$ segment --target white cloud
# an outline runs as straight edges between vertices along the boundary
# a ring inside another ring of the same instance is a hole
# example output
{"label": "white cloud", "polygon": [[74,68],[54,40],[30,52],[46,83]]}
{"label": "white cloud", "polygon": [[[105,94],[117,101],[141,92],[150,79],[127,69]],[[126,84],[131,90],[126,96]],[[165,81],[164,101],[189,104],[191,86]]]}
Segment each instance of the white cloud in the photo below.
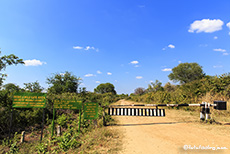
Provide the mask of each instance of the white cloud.
{"label": "white cloud", "polygon": [[85,77],[91,77],[95,75],[92,74],[86,74]]}
{"label": "white cloud", "polygon": [[98,70],[97,73],[98,74],[102,74],[102,72]]}
{"label": "white cloud", "polygon": [[92,46],[93,47],[87,46],[86,46],[84,50],[95,50],[97,52],[100,50],[96,48]]}
{"label": "white cloud", "polygon": [[221,30],[224,23],[224,22],[219,19],[214,19],[212,20],[208,19],[205,19],[201,20],[197,20],[195,21],[191,24],[189,29],[188,32],[195,33],[193,32],[199,33],[201,32],[210,33]]}
{"label": "white cloud", "polygon": [[168,48],[174,49],[175,47],[175,45],[169,44],[169,45],[163,48],[162,49],[162,50],[166,50]]}
{"label": "white cloud", "polygon": [[138,61],[134,61],[130,62],[130,63],[135,65],[139,63]]}
{"label": "white cloud", "polygon": [[175,48],[175,46],[171,44],[169,44],[168,47],[171,48]]}
{"label": "white cloud", "polygon": [[[230,30],[230,23],[229,21],[226,25]],[[230,31],[229,34],[230,36]]]}
{"label": "white cloud", "polygon": [[162,69],[162,71],[172,71],[172,69],[170,68],[164,68],[166,69]]}
{"label": "white cloud", "polygon": [[39,60],[34,59],[32,60],[25,60],[24,62],[25,64],[23,65],[28,66],[37,66],[45,64],[48,64],[46,62],[42,62]]}
{"label": "white cloud", "polygon": [[136,76],[136,79],[142,79],[144,77],[140,76]]}
{"label": "white cloud", "polygon": [[218,48],[220,49],[213,49],[213,51],[222,52],[224,56],[226,56],[230,54],[228,53],[227,53],[225,49]]}
{"label": "white cloud", "polygon": [[74,49],[83,50],[81,49],[88,50],[95,50],[97,52],[100,50],[92,46],[80,47],[82,46],[73,46],[73,50]]}
{"label": "white cloud", "polygon": [[73,49],[78,49],[79,50],[83,49],[83,47],[77,46],[73,46]]}
{"label": "white cloud", "polygon": [[96,81],[96,83],[100,83],[100,81]]}
{"label": "white cloud", "polygon": [[213,51],[223,52],[227,52],[226,51],[225,49],[219,49],[221,48],[217,49],[213,49]]}
{"label": "white cloud", "polygon": [[183,62],[182,61],[178,61],[179,64]]}
{"label": "white cloud", "polygon": [[112,75],[112,73],[111,72],[107,72],[107,75]]}
{"label": "white cloud", "polygon": [[92,47],[88,46],[83,50],[87,50],[92,49],[90,48]]}
{"label": "white cloud", "polygon": [[215,35],[214,39],[218,39],[217,35],[216,37]]}
{"label": "white cloud", "polygon": [[213,68],[222,68],[224,66],[220,65],[217,65],[213,66]]}
{"label": "white cloud", "polygon": [[230,30],[230,23],[229,21],[226,25]]}

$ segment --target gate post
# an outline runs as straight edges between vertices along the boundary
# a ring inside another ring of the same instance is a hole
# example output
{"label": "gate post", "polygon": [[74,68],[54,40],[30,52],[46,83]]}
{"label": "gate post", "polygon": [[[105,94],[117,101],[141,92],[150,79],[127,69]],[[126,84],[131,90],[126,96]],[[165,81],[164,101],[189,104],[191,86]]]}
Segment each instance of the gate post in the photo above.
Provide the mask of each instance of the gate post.
{"label": "gate post", "polygon": [[[205,106],[202,106],[201,105],[200,116],[200,120],[204,121],[205,119]],[[203,105],[206,103],[204,102],[202,102]]]}
{"label": "gate post", "polygon": [[206,103],[205,105],[206,109],[205,107],[206,118],[206,122],[207,122],[211,119],[210,114],[210,103]]}

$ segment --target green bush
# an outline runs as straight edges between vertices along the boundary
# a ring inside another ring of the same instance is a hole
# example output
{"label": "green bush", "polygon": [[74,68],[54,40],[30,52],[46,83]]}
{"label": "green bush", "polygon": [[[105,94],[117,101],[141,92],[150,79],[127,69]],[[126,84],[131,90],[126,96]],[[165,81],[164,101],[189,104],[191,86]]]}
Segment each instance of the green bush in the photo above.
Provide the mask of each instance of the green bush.
{"label": "green bush", "polygon": [[65,128],[67,127],[67,123],[70,119],[69,116],[68,116],[64,114],[60,114],[62,115],[58,115],[56,122],[56,123],[62,127],[66,127]]}
{"label": "green bush", "polygon": [[63,133],[63,135],[57,138],[58,142],[58,144],[59,148],[63,151],[67,151],[67,150],[76,148],[80,146],[82,144],[76,140],[79,140],[79,136],[78,133],[74,132],[73,129],[69,128],[68,129],[67,131]]}
{"label": "green bush", "polygon": [[38,144],[38,146],[36,148],[38,154],[44,154],[48,152],[48,144],[46,143],[42,143]]}

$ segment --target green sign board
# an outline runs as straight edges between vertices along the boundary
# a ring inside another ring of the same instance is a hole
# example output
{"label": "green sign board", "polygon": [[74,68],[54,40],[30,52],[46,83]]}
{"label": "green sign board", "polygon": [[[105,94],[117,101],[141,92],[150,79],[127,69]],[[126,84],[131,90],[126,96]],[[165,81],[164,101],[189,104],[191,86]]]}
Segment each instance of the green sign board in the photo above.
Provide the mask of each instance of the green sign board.
{"label": "green sign board", "polygon": [[54,101],[54,108],[59,109],[81,109],[82,107],[82,102],[78,100],[65,100],[57,99],[55,100]]}
{"label": "green sign board", "polygon": [[45,108],[46,102],[46,94],[42,93],[25,93],[17,92],[19,93],[15,93],[13,97],[13,108]]}
{"label": "green sign board", "polygon": [[90,103],[84,103],[84,119],[97,119],[98,115],[98,103],[88,102]]}

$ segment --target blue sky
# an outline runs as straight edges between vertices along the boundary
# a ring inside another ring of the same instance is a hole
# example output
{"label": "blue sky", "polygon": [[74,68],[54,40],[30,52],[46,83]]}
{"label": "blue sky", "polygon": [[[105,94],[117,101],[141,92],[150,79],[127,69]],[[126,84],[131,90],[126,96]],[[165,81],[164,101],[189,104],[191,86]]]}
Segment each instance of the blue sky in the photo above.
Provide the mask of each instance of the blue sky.
{"label": "blue sky", "polygon": [[3,55],[14,54],[23,59],[26,63],[25,65],[11,66],[7,68],[5,72],[9,75],[4,83],[14,83],[23,88],[23,83],[39,81],[42,86],[47,88],[46,79],[54,73],[62,73],[66,71],[72,72],[75,76],[83,78],[81,86],[86,88],[91,92],[98,84],[109,82],[115,85],[117,93],[132,93],[136,87],[142,87],[146,88],[151,81],[159,80],[164,84],[169,82],[168,76],[171,72],[171,69],[182,62],[196,62],[202,66],[205,73],[209,75],[218,75],[230,72],[230,0],[224,0],[219,1],[209,0],[178,0],[174,1],[168,0],[157,1],[149,0],[71,0],[67,1],[53,0],[1,0],[0,5],[0,47]]}

